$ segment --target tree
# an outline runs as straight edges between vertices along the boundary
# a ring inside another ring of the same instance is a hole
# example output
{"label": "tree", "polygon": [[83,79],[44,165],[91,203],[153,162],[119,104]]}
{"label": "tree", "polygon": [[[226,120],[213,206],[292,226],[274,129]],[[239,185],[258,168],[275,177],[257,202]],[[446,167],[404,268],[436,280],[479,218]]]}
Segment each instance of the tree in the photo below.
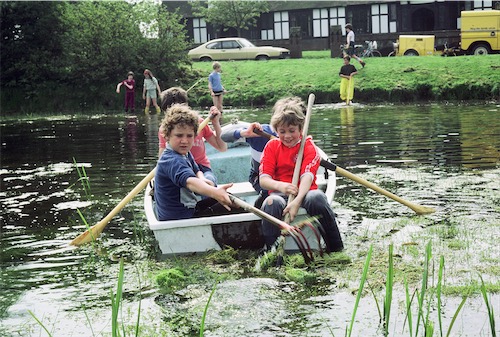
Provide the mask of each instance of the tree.
{"label": "tree", "polygon": [[227,1],[210,0],[208,1],[196,1],[192,3],[192,6],[194,14],[205,19],[209,23],[222,26],[226,30],[229,28],[235,28],[240,36],[242,31],[247,29],[256,25],[257,19],[264,12],[268,12],[268,5],[267,1],[241,1],[243,0]]}
{"label": "tree", "polygon": [[22,87],[24,96],[29,96],[35,92],[35,87],[43,86],[52,80],[59,78],[61,65],[61,57],[63,53],[61,42],[61,37],[64,30],[60,21],[60,7],[58,3],[53,2],[21,1],[1,2],[1,38],[0,58],[1,62],[0,79],[2,87]]}

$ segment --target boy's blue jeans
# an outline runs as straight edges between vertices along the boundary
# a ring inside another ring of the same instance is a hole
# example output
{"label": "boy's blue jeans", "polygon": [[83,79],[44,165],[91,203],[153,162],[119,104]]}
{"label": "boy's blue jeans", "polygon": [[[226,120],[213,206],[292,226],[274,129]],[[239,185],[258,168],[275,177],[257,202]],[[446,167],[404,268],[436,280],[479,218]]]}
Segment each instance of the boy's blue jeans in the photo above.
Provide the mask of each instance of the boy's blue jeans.
{"label": "boy's blue jeans", "polygon": [[[328,203],[326,196],[321,190],[310,190],[306,195],[301,206],[306,209],[307,213],[312,216],[317,216],[322,228],[321,227],[320,231],[330,251],[339,251],[343,250],[343,244],[335,218],[335,214]],[[266,199],[262,205],[261,210],[279,219],[283,219],[282,213],[287,203],[287,196],[281,193],[272,193]],[[280,229],[272,223],[262,219],[262,229],[266,246],[271,248],[280,234]]]}

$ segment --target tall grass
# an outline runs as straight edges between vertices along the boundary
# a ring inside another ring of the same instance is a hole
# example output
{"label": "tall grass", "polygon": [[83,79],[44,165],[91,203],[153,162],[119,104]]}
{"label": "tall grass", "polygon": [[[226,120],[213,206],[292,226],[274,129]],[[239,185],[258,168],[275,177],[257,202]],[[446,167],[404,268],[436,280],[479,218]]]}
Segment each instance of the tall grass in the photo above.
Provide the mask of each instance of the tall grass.
{"label": "tall grass", "polygon": [[88,200],[91,196],[91,194],[90,183],[89,178],[86,173],[85,168],[82,164],[82,166],[78,166],[78,165],[75,158],[73,156],[73,162],[77,170],[77,171],[79,178],[76,182],[81,182],[85,195]]}
{"label": "tall grass", "polygon": [[116,294],[114,294],[112,289],[110,290],[111,294],[111,299],[112,321],[112,337],[118,337],[120,336],[119,332],[118,317],[120,307],[122,298],[123,281],[124,275],[124,263],[122,257],[120,260],[120,266]]}
{"label": "tall grass", "polygon": [[487,308],[492,336],[492,337],[496,337],[495,323],[494,312],[493,306],[491,304],[488,298],[485,284],[481,275],[479,275],[479,276],[481,280],[481,292]]}
{"label": "tall grass", "polygon": [[206,304],[204,310],[204,311],[200,325],[200,337],[202,337],[204,336],[205,324],[206,317],[208,312],[208,308],[211,301],[212,297],[215,292],[217,284],[216,282],[213,287]]}
{"label": "tall grass", "polygon": [[363,291],[364,285],[367,279],[370,262],[373,248],[373,245],[370,245],[370,247],[364,263],[363,271],[359,286],[357,295],[351,319],[350,324],[346,333],[346,336],[350,337],[352,333],[352,329],[354,324],[356,314],[360,299]]}
{"label": "tall grass", "polygon": [[388,335],[390,315],[391,306],[392,302],[392,298],[394,278],[394,272],[393,249],[393,244],[390,244],[389,247],[388,268],[386,282],[386,293],[384,303],[384,333],[386,337]]}

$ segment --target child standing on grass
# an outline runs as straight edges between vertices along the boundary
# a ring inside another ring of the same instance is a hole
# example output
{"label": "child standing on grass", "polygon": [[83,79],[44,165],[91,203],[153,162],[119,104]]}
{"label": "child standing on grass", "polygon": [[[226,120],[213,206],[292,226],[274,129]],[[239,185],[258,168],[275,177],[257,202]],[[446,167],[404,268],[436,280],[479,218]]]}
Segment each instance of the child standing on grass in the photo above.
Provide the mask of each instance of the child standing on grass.
{"label": "child standing on grass", "polygon": [[219,62],[213,62],[213,72],[209,75],[208,80],[208,86],[213,100],[213,104],[222,114],[223,110],[223,95],[226,91],[223,86],[221,82],[221,66]]}
{"label": "child standing on grass", "polygon": [[[232,203],[226,190],[233,184],[227,184],[215,187],[212,182],[206,179],[196,163],[190,151],[193,146],[198,127],[198,115],[185,104],[174,104],[167,112],[166,116],[162,122],[162,126],[168,145],[158,161],[156,170],[155,179],[154,197],[156,202],[157,215],[159,221],[183,219],[200,216],[206,212],[227,213],[231,210],[229,207]],[[208,197],[202,201],[201,195]]]}
{"label": "child standing on grass", "polygon": [[[305,104],[295,104],[289,100],[285,99],[276,102],[270,124],[280,137],[269,141],[263,151],[259,169],[259,181],[262,188],[269,190],[270,194],[264,201],[261,210],[278,218],[282,218],[288,213],[292,221],[297,214],[300,207],[304,207],[310,216],[318,216],[322,229],[321,231],[329,251],[340,251],[344,248],[334,214],[323,191],[319,190],[315,180],[321,157],[311,138],[303,139],[301,135],[305,120],[302,106]],[[267,249],[272,246],[280,234],[280,230],[268,221],[262,220],[262,228]],[[298,187],[292,184],[294,169],[302,140],[305,144]],[[295,199],[287,206],[288,195],[294,195]]]}
{"label": "child standing on grass", "polygon": [[346,33],[347,33],[346,38],[346,47],[344,51],[344,56],[348,56],[356,58],[358,61],[362,66],[364,68],[366,64],[362,59],[355,54],[355,35],[353,30],[353,26],[349,23],[345,25]]}
{"label": "child standing on grass", "polygon": [[346,105],[350,105],[354,95],[354,80],[353,76],[357,74],[357,70],[350,62],[350,56],[344,56],[344,64],[341,68],[339,74],[341,78],[340,89],[340,96],[341,100],[345,101]]}
{"label": "child standing on grass", "polygon": [[145,69],[144,72],[145,79],[144,80],[143,93],[143,97],[146,101],[145,113],[149,115],[149,108],[152,100],[152,102],[158,114],[161,110],[157,102],[157,90],[159,94],[161,91],[158,81],[153,75],[149,69]]}
{"label": "child standing on grass", "polygon": [[126,89],[125,100],[124,108],[125,112],[129,112],[129,108],[132,113],[134,112],[135,102],[135,86],[134,73],[130,70],[127,74],[127,79],[117,84],[116,91],[118,93],[120,93],[120,89],[122,85],[125,85]]}

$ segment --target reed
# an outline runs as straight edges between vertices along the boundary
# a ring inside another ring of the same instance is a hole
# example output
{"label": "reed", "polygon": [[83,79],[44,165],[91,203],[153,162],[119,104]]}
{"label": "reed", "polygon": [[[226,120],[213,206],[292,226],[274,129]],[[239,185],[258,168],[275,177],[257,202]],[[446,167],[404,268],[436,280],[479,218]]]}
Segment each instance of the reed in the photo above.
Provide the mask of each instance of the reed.
{"label": "reed", "polygon": [[440,258],[440,262],[438,276],[438,281],[436,293],[437,297],[437,311],[438,315],[439,327],[440,336],[442,337],[443,335],[442,314],[441,308],[442,304],[441,297],[442,291],[443,272],[444,268],[444,258],[442,255]]}
{"label": "reed", "polygon": [[362,278],[361,276],[360,284],[355,302],[355,304],[352,315],[351,319],[350,324],[347,331],[346,332],[346,336],[350,337],[352,333],[352,330],[354,323],[357,310],[364,286],[365,282],[366,282],[370,263],[373,247],[371,244],[367,255],[365,261],[363,269]]}
{"label": "reed", "polygon": [[386,282],[386,293],[384,303],[384,320],[383,324],[385,336],[388,336],[390,313],[392,301],[393,288],[394,282],[394,272],[393,249],[393,244],[390,244],[389,247],[388,268]]}
{"label": "reed", "polygon": [[406,315],[405,320],[403,324],[403,330],[407,319],[408,323],[410,335],[410,337],[412,336],[413,326],[412,318],[411,305],[416,294],[416,290],[415,293],[414,291],[411,297],[410,296],[408,282],[405,275],[404,280],[405,289],[406,309]]}
{"label": "reed", "polygon": [[212,297],[215,292],[217,284],[218,283],[215,283],[210,294],[204,309],[204,311],[200,325],[200,337],[204,337],[205,322],[208,311],[208,308],[211,301]]}
{"label": "reed", "polygon": [[28,310],[29,313],[36,321],[45,331],[47,333],[48,337],[52,337],[53,336],[45,326],[34,314],[31,310]]}
{"label": "reed", "polygon": [[79,178],[76,182],[81,182],[82,186],[84,190],[85,196],[86,196],[88,200],[91,196],[90,184],[89,179],[86,173],[85,168],[82,164],[82,166],[78,166],[78,165],[75,158],[73,156],[73,162],[77,170],[77,171]]}
{"label": "reed", "polygon": [[450,325],[447,331],[446,337],[449,337],[451,333],[452,328],[457,318],[459,313],[464,305],[467,299],[468,298],[464,296],[459,306],[455,312],[450,323]]}
{"label": "reed", "polygon": [[[123,282],[124,274],[124,265],[123,258],[120,258],[120,267],[118,277],[118,281],[117,285],[116,294],[113,293],[113,290],[110,290],[111,294],[111,299],[112,321],[112,337],[120,337],[118,321],[118,315],[121,303],[122,297]],[[125,337],[125,332],[124,335]]]}
{"label": "reed", "polygon": [[431,244],[430,240],[426,247],[426,254],[424,264],[424,268],[420,293],[418,296],[418,312],[417,319],[415,336],[418,336],[420,321],[422,320],[424,325],[424,329],[427,324],[424,319],[423,316],[424,313],[423,310],[424,301],[428,284],[429,268],[429,263],[431,256]]}
{"label": "reed", "polygon": [[491,304],[488,298],[485,284],[483,279],[481,275],[479,275],[481,282],[481,292],[487,308],[492,336],[492,337],[496,337],[495,323],[494,312],[493,306]]}

